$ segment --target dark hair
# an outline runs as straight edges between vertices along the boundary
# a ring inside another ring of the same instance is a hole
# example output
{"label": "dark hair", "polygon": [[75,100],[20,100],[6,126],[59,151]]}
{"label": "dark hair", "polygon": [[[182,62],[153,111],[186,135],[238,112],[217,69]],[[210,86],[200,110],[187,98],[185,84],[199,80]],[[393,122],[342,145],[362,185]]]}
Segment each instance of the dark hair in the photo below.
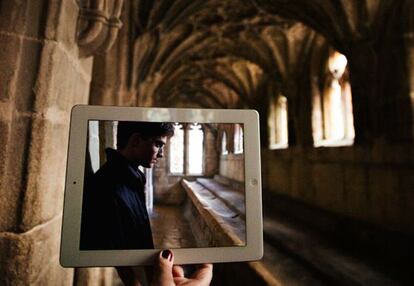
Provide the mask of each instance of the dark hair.
{"label": "dark hair", "polygon": [[127,144],[130,137],[135,133],[139,133],[143,137],[152,137],[165,136],[170,137],[174,135],[174,128],[173,123],[167,122],[141,122],[123,121],[119,121],[117,129],[117,148],[121,149],[125,148]]}

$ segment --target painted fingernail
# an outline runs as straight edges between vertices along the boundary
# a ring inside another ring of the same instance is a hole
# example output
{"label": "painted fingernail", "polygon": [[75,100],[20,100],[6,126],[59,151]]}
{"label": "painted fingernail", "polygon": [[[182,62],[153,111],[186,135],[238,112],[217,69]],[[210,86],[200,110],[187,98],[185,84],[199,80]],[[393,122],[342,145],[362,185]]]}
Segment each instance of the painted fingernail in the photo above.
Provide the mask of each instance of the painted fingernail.
{"label": "painted fingernail", "polygon": [[162,257],[169,260],[170,262],[172,259],[172,252],[169,250],[163,250],[161,256],[162,254]]}

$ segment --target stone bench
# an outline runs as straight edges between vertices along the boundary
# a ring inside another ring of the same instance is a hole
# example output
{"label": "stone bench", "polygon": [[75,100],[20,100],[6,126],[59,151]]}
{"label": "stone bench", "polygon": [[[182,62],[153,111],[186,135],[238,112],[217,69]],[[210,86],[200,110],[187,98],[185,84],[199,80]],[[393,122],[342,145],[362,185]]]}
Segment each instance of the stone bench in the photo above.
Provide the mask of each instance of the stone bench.
{"label": "stone bench", "polygon": [[[283,216],[273,213],[264,216],[264,257],[259,261],[241,263],[219,264],[215,266],[215,275],[230,285],[381,285],[404,285],[400,280],[385,274],[371,261],[353,253],[340,248],[307,224],[300,224]],[[209,238],[209,246],[244,245],[244,239],[236,225],[244,225],[245,213],[243,193],[235,187],[216,179],[200,178],[192,182],[183,180],[182,184],[186,190],[188,198],[193,206],[192,213],[192,225],[200,225],[200,220],[205,221],[205,225],[196,232],[207,234]],[[267,209],[273,211],[277,205],[281,203],[281,199],[272,203]],[[299,210],[293,206],[289,205],[297,214]]]}
{"label": "stone bench", "polygon": [[[323,223],[330,232],[338,232],[338,228],[332,227],[334,218],[325,213],[319,214],[312,209],[308,209],[303,205],[279,196],[272,198],[264,195],[264,217],[263,221],[264,233],[264,257],[259,261],[242,263],[228,263],[215,265],[215,277],[225,285],[350,285],[412,285],[412,277],[413,247],[409,245],[409,241],[397,240],[389,240],[400,259],[396,259],[382,251],[371,252],[367,246],[354,237],[344,236],[341,241],[336,234],[329,235],[320,228]],[[406,253],[397,250],[399,244],[403,245]],[[310,221],[315,220],[316,227]]]}
{"label": "stone bench", "polygon": [[[223,198],[218,195],[224,194],[224,186],[215,184],[211,181],[200,179],[196,181],[188,181],[183,179],[181,183],[185,190],[187,197],[185,205],[185,217],[189,220],[194,235],[199,247],[218,246],[240,246],[245,245],[245,220],[244,209],[240,205],[228,202],[233,200],[238,201],[240,194],[229,191]],[[210,190],[214,187],[214,191]]]}
{"label": "stone bench", "polygon": [[245,220],[245,200],[244,189],[234,189],[232,186],[218,182],[216,178],[214,179],[203,178],[199,178],[195,181],[200,184],[207,189],[212,193],[219,199],[230,209],[236,213]]}

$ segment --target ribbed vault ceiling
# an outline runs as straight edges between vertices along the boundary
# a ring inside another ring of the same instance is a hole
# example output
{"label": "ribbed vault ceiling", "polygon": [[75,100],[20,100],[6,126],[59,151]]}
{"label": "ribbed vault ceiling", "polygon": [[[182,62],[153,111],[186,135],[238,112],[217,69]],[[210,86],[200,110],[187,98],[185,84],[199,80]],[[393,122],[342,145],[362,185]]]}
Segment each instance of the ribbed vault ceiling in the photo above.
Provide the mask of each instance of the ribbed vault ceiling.
{"label": "ribbed vault ceiling", "polygon": [[129,80],[131,87],[136,91],[137,105],[178,106],[195,106],[221,108],[230,108],[253,107],[261,100],[264,94],[271,95],[280,92],[289,97],[295,96],[295,83],[313,70],[310,65],[317,65],[316,75],[320,76],[328,54],[328,43],[343,52],[347,52],[350,45],[357,43],[360,38],[366,39],[373,30],[380,29],[381,24],[377,16],[386,12],[394,1],[353,0],[349,1],[327,0],[293,0],[289,1],[281,0],[213,0],[205,1],[195,0],[159,1],[147,0],[131,1],[133,50],[131,57],[132,67]]}

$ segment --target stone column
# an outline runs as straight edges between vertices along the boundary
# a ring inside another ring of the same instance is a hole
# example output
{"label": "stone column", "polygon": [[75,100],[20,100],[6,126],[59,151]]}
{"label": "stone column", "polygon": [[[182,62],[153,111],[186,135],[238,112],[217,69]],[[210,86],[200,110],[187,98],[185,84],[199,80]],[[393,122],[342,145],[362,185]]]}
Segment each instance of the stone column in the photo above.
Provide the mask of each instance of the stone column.
{"label": "stone column", "polygon": [[412,135],[414,139],[414,3],[411,1],[406,1],[406,6],[405,8],[406,16],[402,18],[406,21],[405,29],[404,33],[405,49],[407,57],[407,66],[409,86],[409,91],[411,103],[411,113],[412,131]]}
{"label": "stone column", "polygon": [[131,11],[134,7],[136,1],[130,0],[125,0],[120,16],[122,26],[112,48],[105,53],[96,54],[94,58],[91,88],[89,103],[95,105],[136,106],[136,90],[132,87],[131,80],[131,76],[134,68],[132,60],[132,56],[134,43],[134,26],[130,19],[133,12]]}
{"label": "stone column", "polygon": [[346,49],[345,53],[349,61],[350,77],[352,92],[355,132],[355,144],[367,146],[389,144],[404,144],[412,142],[411,125],[411,111],[408,87],[407,62],[408,58],[404,49],[403,37],[407,19],[404,12],[403,1],[397,1],[390,9],[386,10],[379,20],[382,24],[378,30],[372,27],[372,34],[366,33],[362,24],[358,29],[360,35],[356,34],[344,42]]}
{"label": "stone column", "polygon": [[377,102],[374,100],[376,88],[375,81],[377,70],[377,55],[372,46],[369,42],[356,42],[346,55],[348,59],[350,75],[350,80],[352,91],[352,99],[355,134],[355,144],[360,145],[368,145],[372,143],[376,131],[375,124],[376,124],[375,115]]}
{"label": "stone column", "polygon": [[0,1],[0,8],[0,132],[0,239],[0,285],[73,285],[73,269],[64,269],[59,264],[59,249],[65,175],[70,112],[73,105],[88,102],[92,58],[79,59],[78,50],[75,37],[79,8],[76,0],[44,1],[29,1]]}

